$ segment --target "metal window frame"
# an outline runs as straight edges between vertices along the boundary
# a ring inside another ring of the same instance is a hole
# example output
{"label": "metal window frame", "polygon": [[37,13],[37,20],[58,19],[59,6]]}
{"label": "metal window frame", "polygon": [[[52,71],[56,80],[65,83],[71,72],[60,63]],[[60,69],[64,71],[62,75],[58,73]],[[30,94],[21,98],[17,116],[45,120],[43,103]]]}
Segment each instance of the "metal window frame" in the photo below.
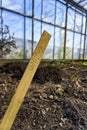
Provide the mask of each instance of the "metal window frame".
{"label": "metal window frame", "polygon": [[[84,35],[84,46],[83,51],[84,49],[83,54],[83,60],[85,60],[85,49],[86,45],[87,35],[86,35]],[[86,34],[87,30],[87,15],[86,13],[86,17],[85,26],[85,34]]]}
{"label": "metal window frame", "polygon": [[[85,49],[87,37],[86,31],[87,31],[87,10],[86,10],[82,8],[79,7],[81,6],[76,6],[78,5],[74,2],[71,1],[73,0],[55,0],[55,4],[54,19],[54,23],[48,22],[42,19],[43,9],[43,0],[41,0],[41,19],[35,18],[34,13],[34,8],[35,0],[32,0],[32,14],[31,16],[26,14],[26,0],[24,0],[24,13],[21,13],[17,11],[11,9],[5,8],[7,7],[2,7],[2,0],[1,1],[1,7],[0,5],[1,13],[1,17],[2,15],[2,11],[5,10],[5,11],[14,13],[20,15],[24,17],[24,39],[23,58],[26,59],[26,18],[31,18],[32,20],[32,40],[31,51],[31,55],[33,54],[33,50],[34,36],[35,35],[34,32],[34,22],[35,20],[41,22],[41,26],[40,30],[41,30],[40,32],[42,33],[42,24],[45,23],[49,25],[55,26],[54,27],[54,32],[53,37],[54,35],[53,48],[53,60],[55,60],[55,33],[56,33],[55,31],[56,27],[60,28],[65,30],[64,39],[64,46],[63,55],[63,59],[60,60],[66,60],[66,45],[67,31],[69,31],[73,32],[73,36],[72,49],[72,60],[74,60],[73,57],[74,51],[75,37],[75,33],[77,33],[81,35],[80,40],[80,44],[79,59],[80,61],[81,42],[82,44],[82,35],[84,35],[84,44],[83,59],[84,60],[85,53]],[[65,21],[65,27],[60,26],[56,24],[56,4],[57,2],[61,3],[61,4],[66,6]],[[74,27],[73,29],[68,29],[67,27],[68,9],[71,8],[73,10],[75,10]],[[76,31],[75,28],[76,17],[76,13],[80,14],[82,17],[82,21],[81,26],[82,24],[81,30],[81,32]],[[83,16],[85,16],[86,17],[85,26],[85,32],[82,31],[83,29]],[[72,7],[70,6],[74,6],[74,8]]]}

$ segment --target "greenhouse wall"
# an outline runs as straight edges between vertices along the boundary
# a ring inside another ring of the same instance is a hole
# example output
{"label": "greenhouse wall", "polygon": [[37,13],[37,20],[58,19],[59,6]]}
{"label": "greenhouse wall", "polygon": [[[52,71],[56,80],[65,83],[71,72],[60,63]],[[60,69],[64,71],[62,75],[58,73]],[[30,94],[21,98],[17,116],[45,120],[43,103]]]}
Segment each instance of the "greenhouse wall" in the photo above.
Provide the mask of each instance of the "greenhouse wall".
{"label": "greenhouse wall", "polygon": [[16,48],[11,48],[11,51],[7,54],[0,57],[0,58],[5,59],[30,59],[39,40],[43,31],[45,30],[49,32],[52,36],[52,37],[48,45],[44,55],[42,59],[61,60],[87,60],[87,14],[84,10],[80,10],[64,0],[11,0],[13,1],[7,0],[1,0],[0,3],[0,44],[2,44],[2,40],[5,34],[3,32],[5,28],[3,27],[8,26],[9,28],[9,35],[13,35],[14,33],[14,37],[16,42]]}

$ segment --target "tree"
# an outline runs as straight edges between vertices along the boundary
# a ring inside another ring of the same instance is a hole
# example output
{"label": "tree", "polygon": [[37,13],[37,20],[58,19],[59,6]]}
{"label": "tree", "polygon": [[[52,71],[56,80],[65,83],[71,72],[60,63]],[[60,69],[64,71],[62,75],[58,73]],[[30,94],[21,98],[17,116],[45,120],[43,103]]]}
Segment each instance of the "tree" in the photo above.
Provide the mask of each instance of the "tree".
{"label": "tree", "polygon": [[14,32],[11,36],[10,33],[9,26],[8,25],[4,25],[3,22],[2,18],[1,17],[1,22],[0,35],[0,58],[5,58],[7,54],[9,54],[11,52],[12,48],[16,48],[16,41],[14,36]]}

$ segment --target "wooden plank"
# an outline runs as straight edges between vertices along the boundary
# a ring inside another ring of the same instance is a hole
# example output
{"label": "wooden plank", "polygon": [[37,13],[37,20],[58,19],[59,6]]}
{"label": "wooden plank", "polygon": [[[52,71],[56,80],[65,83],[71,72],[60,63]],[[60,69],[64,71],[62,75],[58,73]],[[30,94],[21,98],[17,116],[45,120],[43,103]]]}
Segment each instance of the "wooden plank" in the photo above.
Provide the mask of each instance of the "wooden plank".
{"label": "wooden plank", "polygon": [[44,31],[40,39],[36,48],[30,61],[25,71],[21,80],[15,93],[11,101],[5,114],[0,125],[0,130],[10,130],[15,119],[19,109],[22,103],[27,91],[28,90],[33,77],[36,71],[42,57],[44,52],[51,37],[51,36],[48,32]]}

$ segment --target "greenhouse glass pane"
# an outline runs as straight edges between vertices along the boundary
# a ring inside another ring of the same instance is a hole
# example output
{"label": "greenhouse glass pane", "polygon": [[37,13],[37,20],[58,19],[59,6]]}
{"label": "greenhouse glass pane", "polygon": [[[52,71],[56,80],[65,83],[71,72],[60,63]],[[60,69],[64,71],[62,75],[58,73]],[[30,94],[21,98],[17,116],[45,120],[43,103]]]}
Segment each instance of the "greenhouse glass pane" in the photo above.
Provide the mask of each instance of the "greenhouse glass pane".
{"label": "greenhouse glass pane", "polygon": [[82,15],[76,12],[76,16],[75,25],[75,31],[80,32],[81,32],[82,26]]}
{"label": "greenhouse glass pane", "polygon": [[65,23],[66,11],[66,6],[61,3],[57,1],[56,4],[56,25],[58,25],[62,27],[65,27]]}
{"label": "greenhouse glass pane", "polygon": [[66,4],[66,1],[64,0],[58,0],[61,2],[65,4]]}
{"label": "greenhouse glass pane", "polygon": [[84,59],[86,59],[87,61],[87,35],[86,37],[85,48],[84,53],[85,51]]}
{"label": "greenhouse glass pane", "polygon": [[9,30],[11,37],[14,33],[14,36],[16,40],[16,47],[18,48],[14,49],[12,47],[12,51],[8,56],[7,54],[7,58],[23,59],[24,49],[23,50],[24,44],[24,18],[21,16],[10,12],[4,11],[3,12],[2,16],[3,14],[3,21],[4,25],[8,26],[9,28]]}
{"label": "greenhouse glass pane", "polygon": [[2,6],[9,9],[22,13],[24,13],[24,0],[2,0]]}
{"label": "greenhouse glass pane", "polygon": [[80,55],[80,59],[83,59],[84,47],[84,35],[82,35],[81,46]]}
{"label": "greenhouse glass pane", "polygon": [[80,39],[81,35],[76,33],[75,34],[74,43],[74,47],[73,58],[75,59],[79,59],[80,46]]}
{"label": "greenhouse glass pane", "polygon": [[2,6],[2,0],[0,0],[0,6]]}
{"label": "greenhouse glass pane", "polygon": [[86,24],[85,26],[86,20],[86,16],[83,16],[83,29],[82,33],[84,34],[85,32],[85,28]]}
{"label": "greenhouse glass pane", "polygon": [[67,31],[66,46],[66,51],[65,58],[68,59],[72,59],[72,53],[73,41],[73,32],[69,31]]}
{"label": "greenhouse glass pane", "polygon": [[42,19],[47,22],[54,23],[55,13],[55,0],[43,0],[43,8]]}
{"label": "greenhouse glass pane", "polygon": [[26,6],[26,11],[25,12],[26,14],[31,16],[32,14],[32,0],[26,0],[25,4],[26,2],[25,8]]}
{"label": "greenhouse glass pane", "polygon": [[25,29],[26,27],[25,34],[25,39],[26,37],[25,41],[27,42],[25,42],[26,48],[26,58],[29,59],[31,58],[31,54],[32,42],[32,19],[28,18],[26,18],[26,22]]}
{"label": "greenhouse glass pane", "polygon": [[67,27],[69,29],[74,30],[74,26],[75,14],[75,10],[74,10],[70,8],[68,10],[68,14]]}
{"label": "greenhouse glass pane", "polygon": [[42,5],[41,7],[42,1],[43,0],[35,0],[34,8],[34,12],[35,18],[41,19],[41,9]]}
{"label": "greenhouse glass pane", "polygon": [[55,46],[54,59],[63,59],[63,55],[64,45],[64,30],[61,29],[57,27],[55,29]]}
{"label": "greenhouse glass pane", "polygon": [[1,22],[2,18],[1,17],[1,8],[0,11],[0,29],[1,27]]}
{"label": "greenhouse glass pane", "polygon": [[43,22],[42,27],[42,32],[45,30],[49,32],[52,36],[49,42],[44,55],[43,58],[48,59],[53,59],[53,51],[54,37],[54,26],[48,24],[44,24]]}
{"label": "greenhouse glass pane", "polygon": [[38,42],[41,36],[41,22],[35,21],[34,21],[34,38],[33,49],[35,49]]}

